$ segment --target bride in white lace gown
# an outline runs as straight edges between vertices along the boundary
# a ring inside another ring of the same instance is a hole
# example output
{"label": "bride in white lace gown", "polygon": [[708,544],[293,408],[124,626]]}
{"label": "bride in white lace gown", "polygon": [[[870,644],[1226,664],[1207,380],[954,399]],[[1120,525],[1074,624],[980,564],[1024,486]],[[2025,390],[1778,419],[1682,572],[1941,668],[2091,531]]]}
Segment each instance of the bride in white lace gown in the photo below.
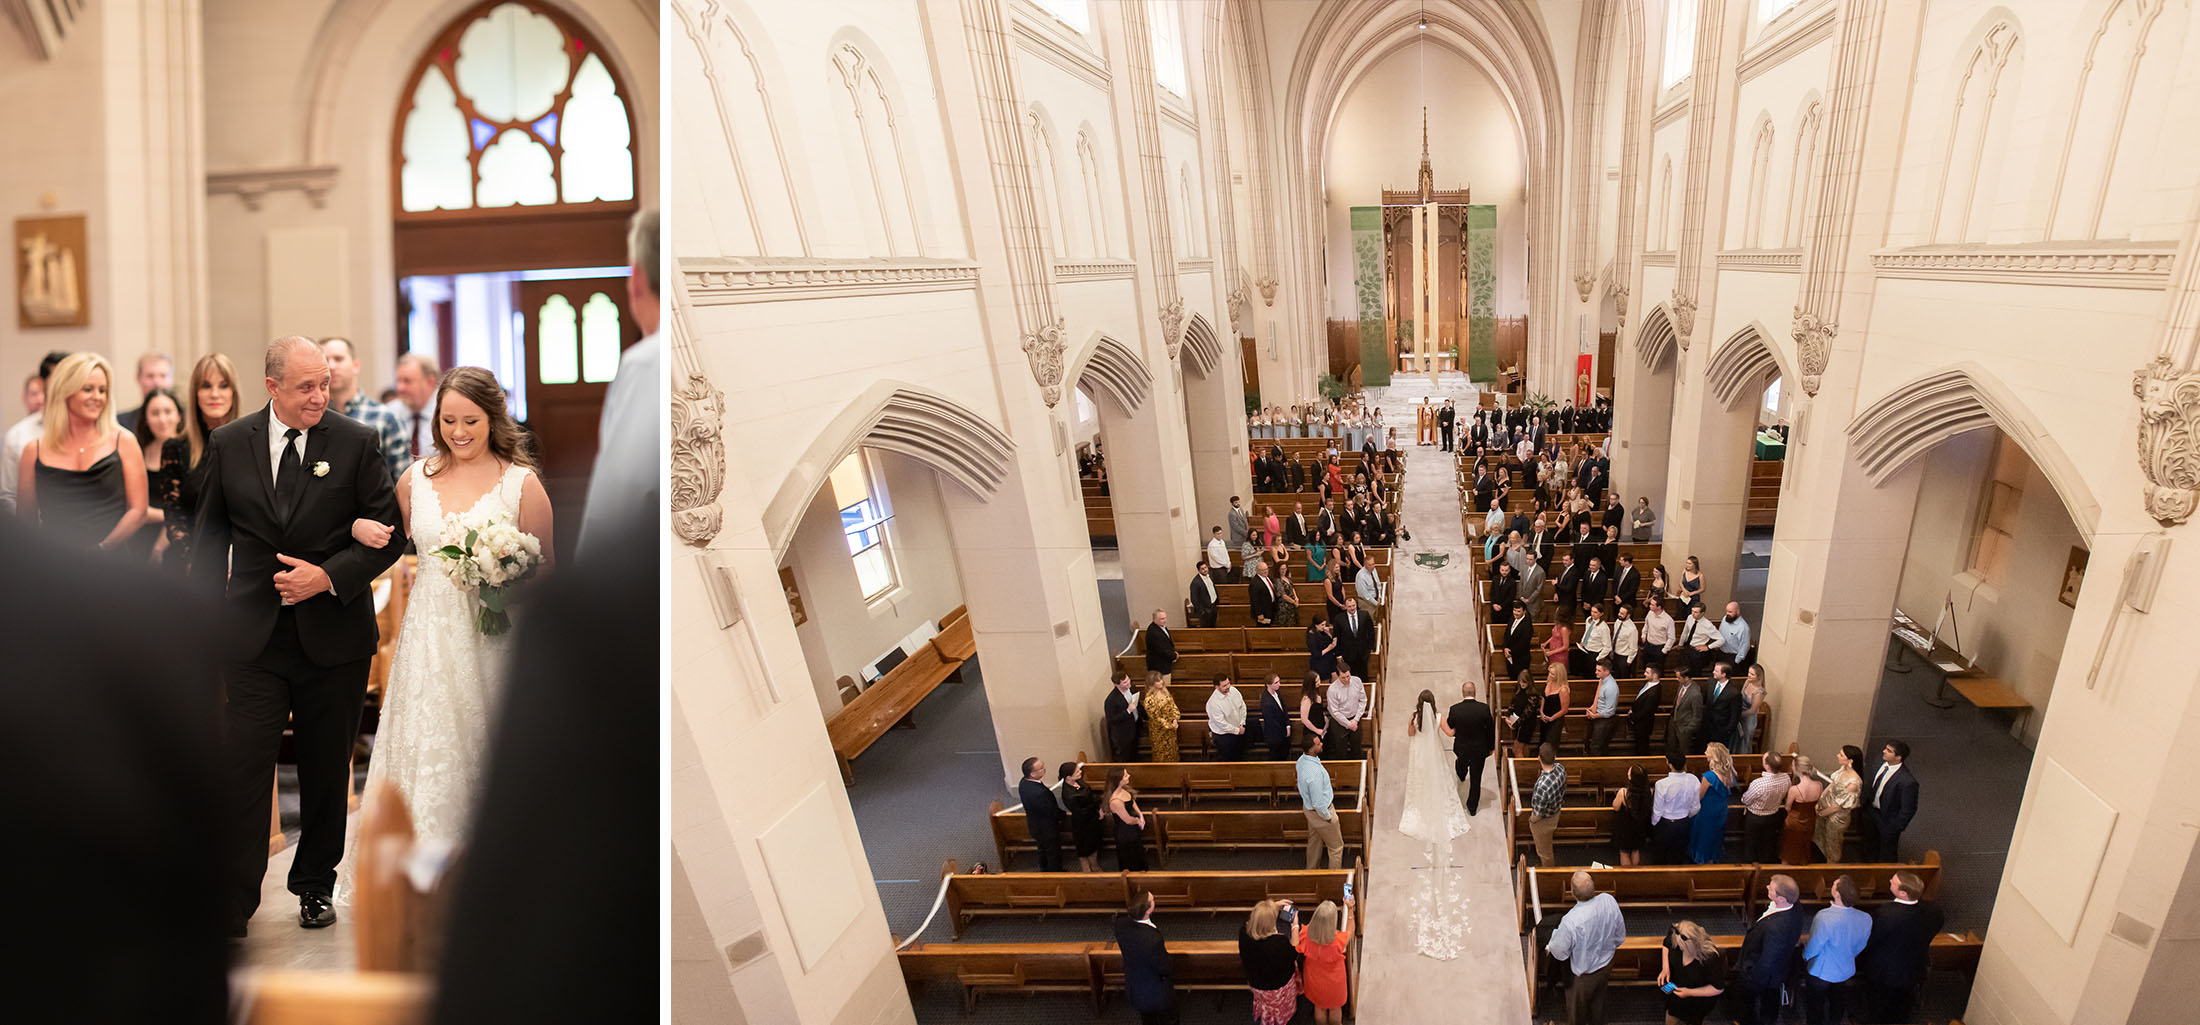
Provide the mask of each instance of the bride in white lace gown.
{"label": "bride in white lace gown", "polygon": [[[416,840],[431,848],[461,843],[480,785],[489,732],[503,689],[512,633],[484,636],[477,627],[478,604],[475,595],[454,583],[437,556],[426,554],[441,545],[447,519],[471,515],[509,520],[540,541],[546,569],[550,560],[551,514],[548,498],[524,451],[524,437],[504,408],[502,391],[487,370],[461,366],[444,377],[436,397],[435,452],[407,468],[395,489],[411,535],[422,554],[408,598],[385,691],[365,792],[387,779],[406,800]],[[339,895],[348,896],[358,833],[350,833],[339,875]],[[355,528],[369,545],[388,543],[387,528],[364,521]]]}
{"label": "bride in white lace gown", "polygon": [[1432,691],[1422,690],[1408,726],[1409,750],[1405,787],[1405,804],[1399,825],[1400,832],[1423,843],[1430,864],[1413,897],[1412,918],[1418,951],[1425,955],[1448,960],[1459,954],[1467,921],[1465,901],[1452,870],[1452,840],[1468,831],[1471,821],[1461,801],[1451,759],[1443,744],[1444,725]]}

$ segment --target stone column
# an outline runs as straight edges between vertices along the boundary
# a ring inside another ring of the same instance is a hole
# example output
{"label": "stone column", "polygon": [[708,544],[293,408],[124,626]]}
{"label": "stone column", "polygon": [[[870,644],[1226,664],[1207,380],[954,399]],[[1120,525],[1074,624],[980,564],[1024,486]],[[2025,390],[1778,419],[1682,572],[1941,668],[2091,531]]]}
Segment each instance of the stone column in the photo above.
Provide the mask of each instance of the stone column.
{"label": "stone column", "polygon": [[[91,222],[106,250],[107,279],[92,286],[119,364],[132,364],[143,351],[169,353],[177,367],[178,385],[195,359],[209,351],[206,265],[206,182],[203,96],[202,5],[200,0],[127,0],[105,5],[100,20],[106,186],[105,215]],[[135,395],[133,384],[117,395]]]}
{"label": "stone column", "polygon": [[1187,428],[1192,454],[1197,508],[1201,513],[1226,508],[1229,494],[1250,494],[1249,439],[1241,400],[1245,391],[1239,338],[1255,298],[1244,269],[1238,241],[1229,144],[1231,129],[1226,81],[1228,59],[1224,4],[1206,4],[1200,48],[1204,58],[1203,68],[1200,148],[1211,175],[1208,184],[1211,236],[1218,240],[1216,272],[1212,277],[1224,320],[1213,327],[1222,358],[1207,372],[1188,371],[1184,382]]}

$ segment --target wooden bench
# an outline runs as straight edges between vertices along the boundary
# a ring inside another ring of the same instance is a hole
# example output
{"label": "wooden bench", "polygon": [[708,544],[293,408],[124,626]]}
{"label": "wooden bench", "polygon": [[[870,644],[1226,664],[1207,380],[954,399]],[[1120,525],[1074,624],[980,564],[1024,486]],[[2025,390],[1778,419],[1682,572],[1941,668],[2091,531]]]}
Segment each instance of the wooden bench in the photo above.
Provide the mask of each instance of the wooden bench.
{"label": "wooden bench", "polygon": [[[1165,864],[1170,851],[1180,849],[1246,850],[1250,849],[1303,850],[1308,836],[1303,810],[1294,807],[1265,810],[1178,810],[1146,808],[1146,843],[1156,848],[1158,861]],[[1000,868],[1007,871],[1014,855],[1037,851],[1020,805],[1008,810],[995,800],[990,807],[989,821]],[[1356,794],[1350,801],[1340,796],[1334,806],[1347,851],[1365,849],[1363,803]],[[1073,843],[1065,825],[1063,847],[1069,850]],[[1112,842],[1112,829],[1103,833]]]}
{"label": "wooden bench", "polygon": [[[1562,761],[1570,764],[1571,758],[1566,752],[1585,750],[1592,726],[1585,707],[1576,705],[1560,718],[1560,736],[1556,743]],[[1627,720],[1627,692],[1622,682],[1622,700],[1618,715],[1620,722],[1611,739],[1612,746],[1632,748],[1632,736]],[[1654,748],[1662,750],[1672,716],[1671,707],[1661,707],[1654,718],[1651,739]],[[1771,728],[1771,716],[1764,716],[1759,719],[1751,745],[1754,750],[1762,751]],[[1513,736],[1511,730],[1504,728],[1500,721],[1500,734],[1502,742],[1511,743]],[[1539,735],[1538,744],[1548,739]],[[1503,711],[1502,705],[1497,711],[1501,717]]]}
{"label": "wooden bench", "polygon": [[[1214,675],[1228,675],[1235,681],[1264,681],[1272,673],[1288,681],[1304,679],[1309,669],[1309,656],[1303,651],[1303,641],[1296,650],[1180,653],[1171,673],[1172,679],[1181,678],[1211,685]],[[1129,673],[1141,686],[1147,675],[1145,655],[1127,653],[1116,656],[1114,669]],[[1368,672],[1362,679],[1371,684],[1381,679],[1384,669],[1383,631],[1379,626],[1376,631],[1376,645],[1368,657]]]}
{"label": "wooden bench", "polygon": [[[1611,844],[1613,836],[1613,824],[1617,816],[1609,806],[1564,807],[1554,839],[1554,846],[1577,846]],[[1530,813],[1525,807],[1512,810],[1514,847],[1518,853],[1534,849],[1530,829]],[[1740,803],[1729,803],[1725,834],[1727,848],[1730,852],[1739,850],[1744,813]]]}
{"label": "wooden bench", "polygon": [[[1746,918],[1755,916],[1766,904],[1764,890],[1773,875],[1786,874],[1797,881],[1801,903],[1829,903],[1834,880],[1846,874],[1858,886],[1858,906],[1867,907],[1893,899],[1886,885],[1895,872],[1914,872],[1923,883],[1927,900],[1937,895],[1943,865],[1937,851],[1928,851],[1918,863],[1871,862],[1790,866],[1773,864],[1714,864],[1683,866],[1638,866],[1588,870],[1599,893],[1609,893],[1623,907],[1729,907]],[[1563,907],[1570,905],[1571,876],[1579,866],[1529,868],[1546,914],[1563,914]],[[1535,924],[1524,916],[1520,926],[1525,932]]]}
{"label": "wooden bench", "polygon": [[1141,889],[1155,894],[1157,913],[1246,914],[1262,900],[1287,899],[1310,909],[1322,900],[1341,901],[1349,869],[1317,870],[1093,873],[1056,872],[958,873],[949,861],[946,903],[954,936],[959,939],[970,924],[982,917],[1041,919],[1051,915],[1106,916],[1123,913],[1133,894]]}
{"label": "wooden bench", "polygon": [[[1201,799],[1256,802],[1278,807],[1286,795],[1296,798],[1297,762],[1245,761],[1241,762],[1189,762],[1085,763],[1085,786],[1096,793],[1104,791],[1110,774],[1117,768],[1129,769],[1131,783],[1143,802],[1171,802],[1191,806]],[[1364,760],[1332,760],[1321,762],[1330,775],[1333,793],[1339,801],[1356,801],[1366,773]]]}
{"label": "wooden bench", "polygon": [[965,607],[958,607],[941,620],[939,633],[830,717],[826,725],[844,785],[853,786],[852,759],[864,752],[890,729],[907,719],[916,706],[942,682],[960,678],[960,665],[975,654],[974,637]]}
{"label": "wooden bench", "polygon": [[1775,525],[1785,463],[1779,460],[1766,460],[1752,459],[1745,509],[1745,527],[1769,527]]}
{"label": "wooden bench", "polygon": [[[1628,936],[1613,954],[1607,986],[1656,986],[1662,962],[1663,935],[1657,936]],[[1937,970],[1975,972],[1983,946],[1983,938],[1974,931],[1958,934],[1945,932],[1936,935],[1929,949],[1929,967]],[[1546,978],[1556,985],[1570,978],[1568,969],[1540,949],[1532,949],[1528,958],[1531,1010],[1540,996],[1539,986]],[[1734,934],[1710,937],[1723,957],[1731,964],[1745,938]]]}
{"label": "wooden bench", "polygon": [[[1671,771],[1663,755],[1640,756],[1571,757],[1562,760],[1567,773],[1567,792],[1569,796],[1582,795],[1588,800],[1608,805],[1618,790],[1625,788],[1628,768],[1641,765],[1653,784]],[[1509,758],[1513,784],[1524,792],[1530,791],[1541,770],[1538,758]],[[1762,773],[1763,754],[1733,756],[1739,779],[1752,779]],[[1708,770],[1708,759],[1700,754],[1687,758],[1687,772],[1698,775]]]}

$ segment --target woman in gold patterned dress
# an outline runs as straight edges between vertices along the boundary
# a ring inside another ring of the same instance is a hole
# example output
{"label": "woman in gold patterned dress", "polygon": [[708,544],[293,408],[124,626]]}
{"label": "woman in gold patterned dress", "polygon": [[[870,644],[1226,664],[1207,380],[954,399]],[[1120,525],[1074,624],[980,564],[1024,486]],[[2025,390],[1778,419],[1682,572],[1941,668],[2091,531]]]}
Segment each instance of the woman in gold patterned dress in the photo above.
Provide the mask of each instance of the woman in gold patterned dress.
{"label": "woman in gold patterned dress", "polygon": [[1146,715],[1151,760],[1158,762],[1173,762],[1181,760],[1178,744],[1178,726],[1181,714],[1171,694],[1164,675],[1150,672],[1148,685],[1143,697],[1143,705]]}
{"label": "woman in gold patterned dress", "polygon": [[1814,843],[1827,862],[1841,862],[1844,856],[1843,841],[1853,812],[1860,802],[1862,782],[1857,767],[1863,756],[1860,748],[1854,745],[1844,745],[1839,754],[1840,767],[1831,775],[1828,785],[1818,799]]}

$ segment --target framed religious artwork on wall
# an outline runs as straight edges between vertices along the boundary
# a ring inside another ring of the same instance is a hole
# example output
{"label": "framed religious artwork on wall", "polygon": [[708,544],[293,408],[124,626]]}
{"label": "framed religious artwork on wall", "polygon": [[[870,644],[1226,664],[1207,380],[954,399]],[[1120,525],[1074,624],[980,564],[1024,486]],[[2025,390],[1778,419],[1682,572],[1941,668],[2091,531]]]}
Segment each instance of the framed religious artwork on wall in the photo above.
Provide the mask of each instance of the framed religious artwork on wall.
{"label": "framed religious artwork on wall", "polygon": [[2064,604],[2075,608],[2090,554],[2085,548],[2072,546],[2057,598]]}
{"label": "framed religious artwork on wall", "polygon": [[19,327],[26,329],[54,327],[84,327],[90,324],[86,217],[80,215],[17,218],[15,225],[15,260]]}

